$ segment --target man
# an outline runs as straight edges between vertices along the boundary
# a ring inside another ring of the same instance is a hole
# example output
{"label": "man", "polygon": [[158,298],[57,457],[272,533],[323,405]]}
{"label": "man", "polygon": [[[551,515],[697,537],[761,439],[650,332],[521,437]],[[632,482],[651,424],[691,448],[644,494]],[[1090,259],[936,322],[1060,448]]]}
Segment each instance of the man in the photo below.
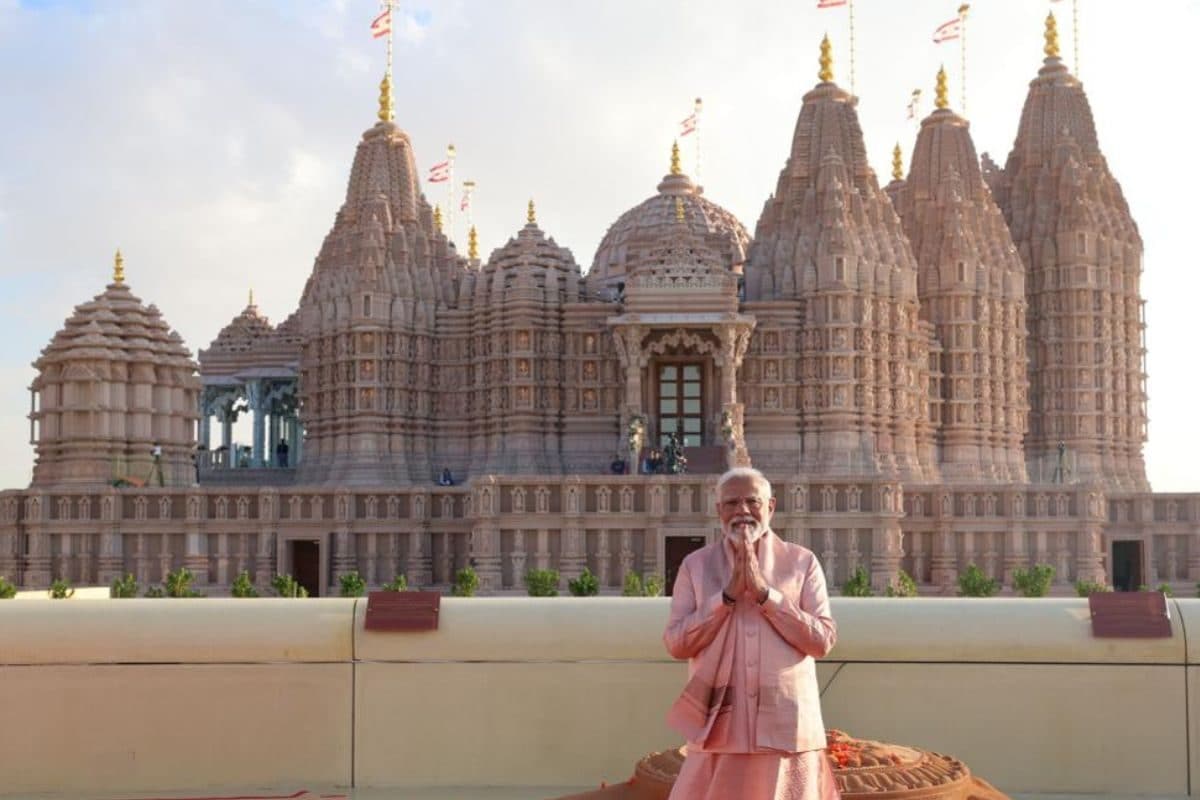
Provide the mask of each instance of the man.
{"label": "man", "polygon": [[776,504],[768,480],[756,469],[736,468],[724,473],[717,483],[717,509],[723,532],[722,539],[686,556],[676,579],[664,642],[672,657],[689,660],[689,681],[668,715],[668,723],[687,738],[687,757],[671,795],[671,800],[768,799],[835,800],[840,795],[824,751],[826,740],[813,659],[825,656],[836,643],[836,626],[831,615],[823,572],[811,550],[781,540],[769,527]]}

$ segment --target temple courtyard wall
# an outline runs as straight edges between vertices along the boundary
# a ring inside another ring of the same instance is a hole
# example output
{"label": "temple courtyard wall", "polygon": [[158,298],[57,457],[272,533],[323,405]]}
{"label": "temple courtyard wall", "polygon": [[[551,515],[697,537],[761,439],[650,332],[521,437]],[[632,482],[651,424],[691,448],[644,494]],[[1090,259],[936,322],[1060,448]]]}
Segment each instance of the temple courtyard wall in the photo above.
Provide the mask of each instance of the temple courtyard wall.
{"label": "temple courtyard wall", "polygon": [[[483,476],[464,486],[411,485],[398,487],[248,486],[75,490],[13,490],[0,493],[0,575],[27,589],[44,588],[60,577],[76,585],[107,584],[120,575],[133,574],[142,586],[162,582],[167,572],[186,565],[196,576],[195,588],[211,596],[223,595],[242,570],[264,590],[275,574],[298,572],[296,542],[312,544],[321,595],[335,594],[339,576],[357,570],[373,588],[405,573],[411,587],[449,588],[456,570],[472,564],[486,593],[524,592],[522,578],[530,568],[558,569],[563,583],[589,567],[607,591],[618,591],[627,572],[671,576],[671,551],[677,564],[680,538],[698,544],[720,535],[712,509],[716,475]],[[891,481],[772,476],[778,505],[773,527],[784,538],[810,547],[821,560],[834,593],[861,565],[878,591],[895,582],[901,568],[915,578],[921,595],[954,595],[958,574],[973,562],[1009,587],[1013,569],[1046,562],[1057,569],[1052,595],[1073,594],[1076,579],[1113,584],[1114,543],[1129,542],[1138,550],[1136,586],[1170,585],[1178,594],[1192,595],[1200,575],[1200,494],[1111,493],[1094,484],[914,485]]]}
{"label": "temple courtyard wall", "polygon": [[[664,723],[665,712],[685,682],[686,664],[670,660],[659,639],[669,610],[667,598],[447,598],[442,604],[437,632],[381,633],[364,630],[366,599],[270,600],[85,600],[0,603],[0,752],[6,765],[0,796],[106,796],[161,791],[216,794],[221,787],[400,787],[397,796],[484,796],[482,787],[535,787],[528,797],[554,796],[549,787],[582,787],[627,779],[639,757],[680,743]],[[957,756],[1004,792],[1200,796],[1200,660],[1200,600],[1169,600],[1172,637],[1159,639],[1095,639],[1085,599],[833,599],[840,642],[818,669],[826,724],[860,737],[909,744]]]}

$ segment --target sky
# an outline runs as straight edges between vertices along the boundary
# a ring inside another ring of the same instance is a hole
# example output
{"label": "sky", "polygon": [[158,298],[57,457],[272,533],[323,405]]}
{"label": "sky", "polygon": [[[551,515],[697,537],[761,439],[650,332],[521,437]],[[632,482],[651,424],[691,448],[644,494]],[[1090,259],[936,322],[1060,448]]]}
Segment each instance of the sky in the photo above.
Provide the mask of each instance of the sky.
{"label": "sky", "polygon": [[[367,30],[380,5],[374,0],[0,0],[0,274],[6,287],[0,301],[0,487],[25,487],[33,466],[28,418],[32,363],[76,305],[105,290],[117,246],[125,255],[127,282],[136,295],[157,305],[194,353],[245,307],[250,288],[262,313],[276,323],[292,312],[344,195],[356,143],[374,121],[387,48]],[[485,257],[523,226],[527,199],[536,200],[539,224],[586,269],[605,230],[620,214],[649,197],[668,167],[670,145],[697,96],[703,99],[700,178],[707,197],[731,210],[751,231],[786,159],[802,96],[817,82],[819,40],[827,31],[833,43],[836,82],[850,88],[848,9],[818,10],[816,0],[425,0],[403,2],[397,12],[394,71],[396,122],[410,134],[422,173],[455,143],[457,179],[477,181],[473,215]],[[1158,491],[1200,491],[1197,358],[1197,167],[1195,84],[1200,75],[1200,0],[1160,0],[1154,4],[1079,0],[1079,64],[1075,64],[1070,0],[975,0],[967,22],[967,115],[977,149],[1002,164],[1012,145],[1028,84],[1041,66],[1044,18],[1052,7],[1060,21],[1064,59],[1082,78],[1092,105],[1102,149],[1146,240],[1142,292],[1147,303],[1150,439],[1145,449],[1151,485]],[[933,28],[954,17],[958,3],[944,0],[855,0],[855,89],[869,157],[883,184],[889,178],[892,147],[899,141],[907,159],[917,131],[904,112],[913,88],[923,89],[922,116],[932,110],[935,71],[945,62],[954,110],[961,111],[960,44],[932,44]],[[694,138],[683,139],[684,171],[695,172]],[[430,201],[446,203],[445,185],[425,184]],[[465,227],[459,214],[456,239],[465,252]]]}

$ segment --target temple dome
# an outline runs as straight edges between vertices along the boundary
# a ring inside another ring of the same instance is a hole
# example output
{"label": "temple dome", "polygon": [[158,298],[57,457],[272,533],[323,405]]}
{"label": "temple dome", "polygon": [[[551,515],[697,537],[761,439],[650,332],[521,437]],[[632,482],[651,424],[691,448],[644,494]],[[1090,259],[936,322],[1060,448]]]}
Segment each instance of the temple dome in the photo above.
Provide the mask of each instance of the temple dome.
{"label": "temple dome", "polygon": [[[108,484],[116,480],[161,481],[165,484],[191,484],[193,473],[191,458],[198,404],[197,366],[179,334],[171,328],[154,305],[144,305],[124,283],[123,262],[118,252],[113,280],[103,293],[78,306],[32,365],[39,372],[30,387],[36,398],[30,418],[36,426],[33,485]],[[157,462],[152,454],[160,447]]]}
{"label": "temple dome", "polygon": [[657,193],[620,216],[609,228],[598,248],[587,276],[588,286],[592,293],[615,297],[624,283],[639,267],[661,263],[663,252],[678,235],[679,210],[682,206],[682,220],[697,261],[717,263],[726,269],[740,274],[750,242],[748,231],[733,214],[702,195],[702,189],[679,170],[677,145],[673,150],[672,169],[657,186]]}
{"label": "temple dome", "polygon": [[527,223],[517,234],[495,250],[473,278],[472,291],[476,308],[491,302],[497,303],[515,299],[528,299],[552,304],[577,301],[580,296],[581,271],[570,250],[559,245],[538,227],[531,202]]}
{"label": "temple dome", "polygon": [[220,331],[209,347],[209,352],[237,352],[251,349],[257,344],[274,336],[275,332],[267,317],[261,314],[251,295],[248,305]]}

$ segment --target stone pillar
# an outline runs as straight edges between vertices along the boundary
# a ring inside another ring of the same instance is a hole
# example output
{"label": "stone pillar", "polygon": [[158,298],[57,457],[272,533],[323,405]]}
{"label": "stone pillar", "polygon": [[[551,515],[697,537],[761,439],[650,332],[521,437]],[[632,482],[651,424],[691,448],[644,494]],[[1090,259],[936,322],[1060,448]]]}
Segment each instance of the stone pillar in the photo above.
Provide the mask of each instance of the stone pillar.
{"label": "stone pillar", "polygon": [[270,466],[277,467],[281,466],[277,461],[275,453],[275,449],[280,437],[280,419],[276,414],[272,413],[269,419],[269,425],[266,446],[265,460]]}
{"label": "stone pillar", "polygon": [[471,531],[470,551],[482,590],[489,592],[500,589],[502,585],[500,542],[500,533],[497,520],[500,509],[500,489],[494,476],[489,475],[481,479],[477,491],[475,506],[478,512],[478,517]]}
{"label": "stone pillar", "polygon": [[233,452],[232,437],[232,428],[233,420],[232,403],[224,408],[221,418],[222,430],[222,444],[225,454],[225,467],[230,468],[236,466],[237,462],[236,456]]}
{"label": "stone pillar", "polygon": [[903,504],[902,488],[899,483],[879,485],[876,489],[876,505],[878,518],[872,532],[872,541],[870,571],[872,587],[877,594],[884,594],[888,587],[898,586],[901,561],[903,554],[903,533],[900,522],[902,514]]}
{"label": "stone pillar", "polygon": [[28,545],[23,578],[23,585],[27,588],[41,589],[49,586],[51,579],[51,557],[49,536],[46,530],[46,523],[49,514],[48,499],[44,494],[31,492],[25,499],[25,528]]}
{"label": "stone pillar", "polygon": [[184,564],[195,576],[194,582],[198,587],[208,585],[211,580],[208,567],[208,556],[207,537],[201,528],[206,515],[206,496],[198,491],[190,491],[185,498],[185,547]]}
{"label": "stone pillar", "polygon": [[358,569],[355,539],[352,529],[355,512],[355,497],[348,490],[342,489],[335,494],[334,505],[336,524],[334,539],[333,572],[329,584],[329,594],[333,595],[340,590],[340,580],[342,576],[350,574]]}
{"label": "stone pillar", "polygon": [[953,528],[953,495],[948,491],[934,493],[934,512],[936,517],[931,572],[932,583],[940,588],[942,594],[953,594],[957,573],[957,556]]}
{"label": "stone pillar", "polygon": [[[415,589],[433,583],[431,550],[432,544],[431,524],[429,519],[421,520],[419,529],[410,533],[408,537],[407,579],[411,588]],[[446,548],[450,548],[448,538]],[[453,576],[449,576],[451,584]]]}
{"label": "stone pillar", "polygon": [[211,416],[206,405],[202,404],[199,428],[199,443],[204,450],[209,450],[211,446]]}
{"label": "stone pillar", "polygon": [[289,442],[290,447],[289,456],[289,464],[294,467],[298,466],[301,462],[304,445],[304,438],[302,429],[298,417],[292,416],[289,420],[290,427]]}
{"label": "stone pillar", "polygon": [[562,507],[564,511],[560,560],[560,578],[564,586],[568,580],[578,578],[586,564],[586,536],[582,518],[583,502],[583,488],[577,478],[568,478],[563,485]]}
{"label": "stone pillar", "polygon": [[264,455],[265,421],[264,404],[265,392],[261,381],[254,380],[247,383],[245,387],[249,406],[253,416],[251,466],[256,467],[261,467],[265,466]]}

